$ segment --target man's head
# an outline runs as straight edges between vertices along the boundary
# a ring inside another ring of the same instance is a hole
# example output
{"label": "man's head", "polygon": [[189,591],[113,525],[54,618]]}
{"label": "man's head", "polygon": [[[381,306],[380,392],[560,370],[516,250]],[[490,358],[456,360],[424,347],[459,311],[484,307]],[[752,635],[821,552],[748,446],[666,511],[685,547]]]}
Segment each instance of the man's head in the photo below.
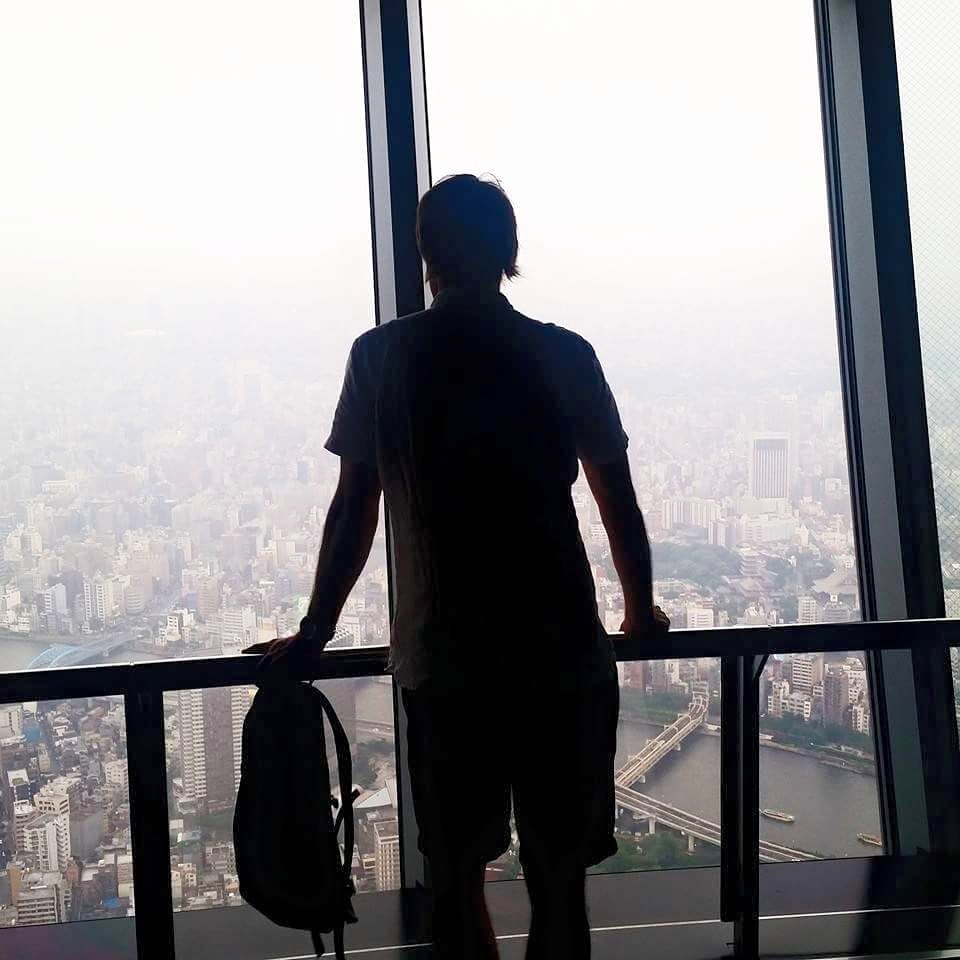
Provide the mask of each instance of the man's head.
{"label": "man's head", "polygon": [[503,277],[512,278],[518,274],[516,263],[518,248],[516,220],[511,203],[498,183],[481,180],[469,173],[446,178],[438,182],[421,198],[417,212],[416,227],[418,247],[426,265],[427,278],[434,293],[446,286],[486,287],[499,285]]}

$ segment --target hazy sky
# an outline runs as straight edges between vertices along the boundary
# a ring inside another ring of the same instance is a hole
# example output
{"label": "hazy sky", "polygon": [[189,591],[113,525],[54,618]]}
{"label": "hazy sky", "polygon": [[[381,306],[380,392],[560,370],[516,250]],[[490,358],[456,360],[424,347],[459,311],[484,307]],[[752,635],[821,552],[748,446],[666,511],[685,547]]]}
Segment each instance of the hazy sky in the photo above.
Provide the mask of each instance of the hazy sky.
{"label": "hazy sky", "polygon": [[219,328],[247,318],[260,323],[280,322],[294,335],[298,323],[325,321],[327,309],[338,316],[330,331],[341,345],[345,313],[358,331],[373,323],[367,167],[357,3],[310,0],[271,2],[85,0],[26,3],[4,0],[0,46],[0,104],[5,132],[0,171],[0,323],[13,325],[32,313],[93,331],[106,326],[172,328],[185,318]]}
{"label": "hazy sky", "polygon": [[[569,325],[594,338],[607,365],[669,364],[687,375],[804,369],[836,378],[836,345],[812,11],[808,0],[574,3],[558,0],[424,0],[426,59],[434,175],[466,170],[498,174],[518,208],[523,278],[506,291],[521,309]],[[277,334],[295,337],[309,324],[339,357],[353,335],[372,323],[369,221],[358,15],[356,0],[132,2],[128,0],[0,0],[0,116],[5,131],[0,173],[0,328],[72,331],[203,328],[221,337],[238,324],[265,324]]]}
{"label": "hazy sky", "polygon": [[517,305],[593,333],[603,353],[628,339],[694,370],[715,363],[731,364],[730,373],[767,364],[789,370],[792,352],[809,364],[836,364],[835,330],[813,21],[810,4],[796,0],[719,3],[543,2],[423,0],[433,172],[436,177],[464,167],[495,172],[516,202],[521,232],[521,268],[527,276],[512,293]]}

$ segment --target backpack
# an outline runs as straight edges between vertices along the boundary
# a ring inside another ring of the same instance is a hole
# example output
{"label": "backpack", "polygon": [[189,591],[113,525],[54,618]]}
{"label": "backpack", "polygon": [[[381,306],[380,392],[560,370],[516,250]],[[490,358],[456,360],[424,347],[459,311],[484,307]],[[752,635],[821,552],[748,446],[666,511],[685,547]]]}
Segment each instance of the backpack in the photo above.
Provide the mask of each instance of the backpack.
{"label": "backpack", "polygon": [[[343,727],[326,695],[308,683],[278,678],[262,683],[243,723],[241,769],[233,826],[235,854],[240,893],[245,901],[278,925],[310,931],[317,957],[325,953],[321,934],[333,931],[336,958],[344,960],[343,925],[357,922],[350,898],[356,891],[350,874],[354,848],[352,768],[349,744]],[[324,714],[329,720],[336,748],[340,794],[339,805],[331,791],[324,733]],[[342,860],[337,838],[342,824],[344,840]],[[335,820],[332,810],[339,806]]]}

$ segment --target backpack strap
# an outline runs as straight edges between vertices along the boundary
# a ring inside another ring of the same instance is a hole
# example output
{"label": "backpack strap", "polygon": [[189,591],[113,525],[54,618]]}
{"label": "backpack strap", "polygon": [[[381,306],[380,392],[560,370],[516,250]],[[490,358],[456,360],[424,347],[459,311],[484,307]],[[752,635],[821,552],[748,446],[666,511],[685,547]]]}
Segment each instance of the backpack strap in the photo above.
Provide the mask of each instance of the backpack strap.
{"label": "backpack strap", "polygon": [[[335,833],[339,833],[339,828],[342,822],[344,831],[344,857],[342,867],[342,873],[346,898],[343,920],[355,919],[348,899],[353,892],[351,877],[352,862],[355,844],[355,831],[353,811],[354,798],[352,775],[352,761],[349,742],[344,728],[331,703],[323,692],[314,687],[332,729],[337,757],[340,794],[340,806],[335,823]],[[338,928],[334,929],[335,938],[339,939],[340,947],[336,956],[342,960],[343,952],[343,921]]]}

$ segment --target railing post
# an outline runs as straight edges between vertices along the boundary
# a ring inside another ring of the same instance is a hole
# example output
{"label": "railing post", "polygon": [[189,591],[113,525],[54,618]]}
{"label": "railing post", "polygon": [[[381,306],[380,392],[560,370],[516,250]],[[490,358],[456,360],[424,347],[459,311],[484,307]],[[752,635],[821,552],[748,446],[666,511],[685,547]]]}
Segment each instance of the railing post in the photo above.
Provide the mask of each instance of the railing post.
{"label": "railing post", "polygon": [[741,854],[740,904],[735,924],[734,954],[742,960],[755,960],[759,955],[759,859],[760,855],[759,818],[760,797],[759,744],[759,683],[766,656],[747,656],[738,658],[739,682],[738,686],[740,714],[738,726],[740,755],[739,790]]}
{"label": "railing post", "polygon": [[738,729],[738,690],[739,682],[738,657],[724,654],[721,658],[721,764],[720,777],[721,799],[720,812],[721,866],[721,896],[720,915],[723,922],[732,922],[736,919],[739,900],[739,872],[738,853],[741,847],[738,796],[738,772],[740,768],[740,741]]}
{"label": "railing post", "polygon": [[767,656],[739,655],[724,655],[721,662],[721,920],[734,923],[734,953],[739,960],[756,960],[759,953],[759,812],[760,798],[759,773],[759,680]]}
{"label": "railing post", "polygon": [[127,728],[128,767],[137,949],[138,960],[174,960],[175,954],[171,881],[166,766],[162,692],[155,690],[138,692],[129,689],[124,696]]}

